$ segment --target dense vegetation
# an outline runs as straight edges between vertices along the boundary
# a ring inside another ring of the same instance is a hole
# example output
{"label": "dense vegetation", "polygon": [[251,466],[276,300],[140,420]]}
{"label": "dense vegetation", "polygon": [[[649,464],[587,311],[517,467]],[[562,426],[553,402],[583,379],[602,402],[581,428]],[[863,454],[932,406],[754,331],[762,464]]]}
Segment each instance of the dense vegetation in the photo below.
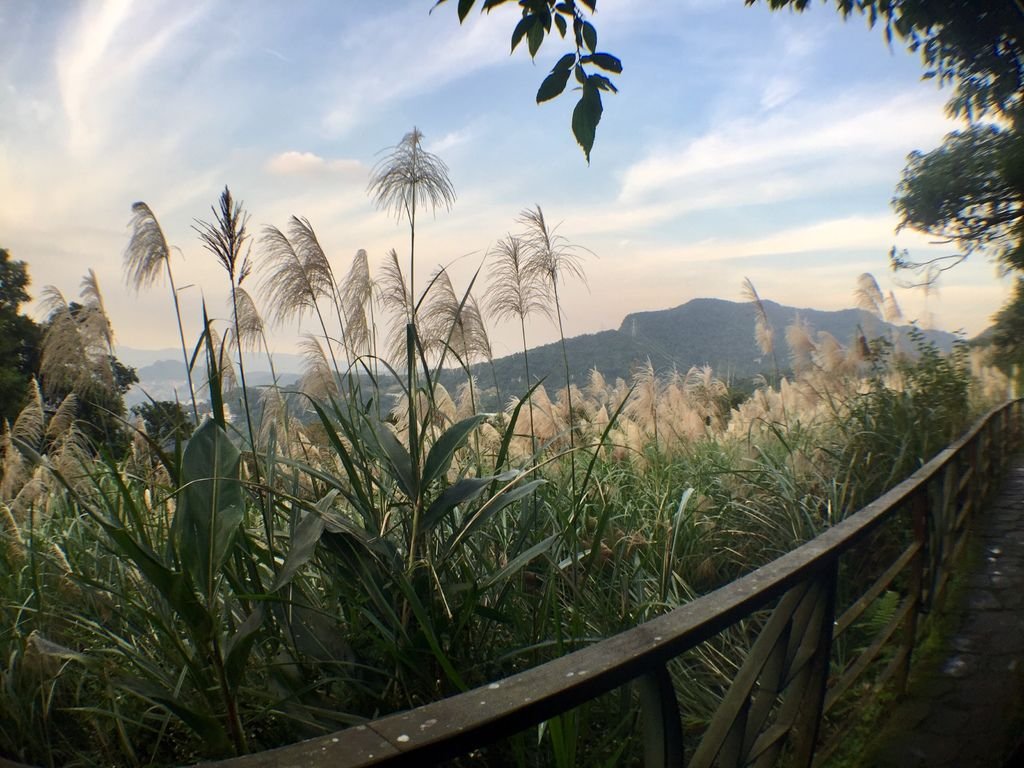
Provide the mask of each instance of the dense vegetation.
{"label": "dense vegetation", "polygon": [[[564,336],[558,289],[579,274],[579,252],[548,225],[539,207],[520,214],[519,229],[492,256],[483,302],[455,289],[443,268],[414,291],[416,213],[454,202],[443,163],[425,152],[414,130],[374,170],[372,197],[409,224],[409,269],[393,250],[375,279],[361,250],[340,278],[306,219],[263,231],[250,260],[248,216],[227,190],[199,233],[231,285],[230,323],[219,328],[207,319],[197,345],[181,336],[183,360],[196,377],[189,403],[138,409],[136,423],[82,421],[80,404],[117,396],[121,386],[101,296],[93,278],[74,307],[51,290],[50,364],[68,389],[59,402],[47,405],[44,390],[33,384],[28,403],[3,430],[0,520],[0,754],[38,765],[161,765],[263,749],[467,689],[615,633],[708,591],[806,541],[909,473],[957,434],[982,405],[1006,397],[1006,378],[980,366],[961,343],[945,356],[916,335],[916,349],[886,336],[841,342],[800,322],[785,329],[786,357],[766,304],[748,283],[756,337],[770,377],[739,405],[710,368],[658,372],[651,363],[612,383],[596,373],[580,388],[567,367],[491,413],[479,410],[481,383],[466,373],[454,392],[438,384],[439,371],[452,364],[465,372],[489,356],[484,315],[519,323],[535,312],[546,312]],[[488,757],[531,765],[626,757],[636,720],[628,695],[551,722]],[[241,350],[266,347],[258,299],[275,322],[306,315],[318,330],[305,341],[310,366],[297,391],[247,388]],[[700,728],[748,642],[741,633],[679,672],[689,727]],[[125,263],[129,284],[146,286],[171,273],[170,250],[152,210],[137,203]],[[862,306],[881,318],[896,308],[866,275],[858,284]],[[224,404],[235,390],[241,399],[240,419],[228,420]],[[381,397],[383,381],[400,383],[396,402]],[[251,274],[262,280],[256,300],[241,285]],[[524,331],[524,382],[530,360]]]}

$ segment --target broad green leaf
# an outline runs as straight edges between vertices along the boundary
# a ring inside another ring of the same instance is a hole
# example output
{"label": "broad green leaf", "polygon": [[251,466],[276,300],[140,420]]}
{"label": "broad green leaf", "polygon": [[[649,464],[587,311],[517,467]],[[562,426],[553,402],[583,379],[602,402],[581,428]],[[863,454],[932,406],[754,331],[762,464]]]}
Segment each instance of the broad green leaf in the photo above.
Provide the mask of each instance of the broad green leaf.
{"label": "broad green leaf", "polygon": [[[316,512],[310,512],[305,515],[296,526],[292,535],[290,547],[282,567],[279,571],[271,588],[272,592],[278,590],[290,582],[296,572],[311,559],[326,525],[324,517]],[[338,494],[338,490],[333,490],[316,506],[318,507],[326,500],[334,501]]]}
{"label": "broad green leaf", "polygon": [[445,474],[450,466],[455,452],[464,445],[469,436],[486,418],[481,415],[475,415],[458,422],[444,432],[433,445],[428,454],[424,467],[422,484],[424,488],[428,487],[433,481]]}
{"label": "broad green leaf", "polygon": [[590,83],[589,78],[587,83],[583,86],[581,97],[574,110],[572,118],[572,130],[577,141],[583,149],[588,163],[596,134],[596,129],[601,117],[603,109],[599,92],[596,86]]}
{"label": "broad green leaf", "polygon": [[474,4],[475,0],[459,0],[457,12],[461,24],[468,15]]}
{"label": "broad green leaf", "polygon": [[370,446],[382,449],[380,456],[384,461],[392,476],[407,496],[411,499],[417,498],[419,487],[418,476],[414,469],[411,456],[388,426],[381,422],[375,421],[370,423],[364,431],[364,437]]}
{"label": "broad green leaf", "polygon": [[572,69],[556,70],[547,76],[542,83],[536,95],[536,102],[539,104],[552,99],[561,94],[565,88]]}
{"label": "broad green leaf", "polygon": [[225,657],[224,666],[228,685],[231,690],[236,690],[242,679],[251,650],[261,628],[265,617],[264,605],[256,605],[254,610],[227,640],[224,653]]}
{"label": "broad green leaf", "polygon": [[585,58],[602,69],[615,73],[622,73],[622,62],[616,57],[607,53],[595,53]]}
{"label": "broad green leaf", "polygon": [[216,577],[228,557],[232,543],[244,516],[245,502],[239,474],[240,454],[224,430],[215,421],[207,420],[199,427],[186,444],[182,462],[182,476],[183,486],[174,523],[176,531],[179,557],[196,584],[209,600],[212,594]]}
{"label": "broad green leaf", "polygon": [[552,69],[552,72],[563,70],[570,71],[573,65],[576,61],[576,54],[572,53],[569,53],[562,56],[556,63]]}
{"label": "broad green leaf", "polygon": [[352,648],[345,638],[337,620],[318,610],[297,604],[293,610],[292,635],[297,650],[304,656],[320,663],[338,663],[351,662],[354,656]]}
{"label": "broad green leaf", "polygon": [[560,35],[563,39],[567,32],[567,23],[564,17],[560,15],[556,15],[554,18],[555,23],[558,29]]}
{"label": "broad green leaf", "polygon": [[192,586],[186,574],[172,570],[162,563],[152,550],[136,541],[124,527],[97,515],[96,519],[111,539],[119,555],[133,562],[149,583],[156,588],[168,603],[185,621],[193,633],[201,639],[208,638],[212,632],[212,620],[205,608],[197,599]]}
{"label": "broad green leaf", "polygon": [[597,42],[597,35],[596,30],[590,22],[583,22],[581,33],[584,43],[589,51],[592,53],[596,52]]}
{"label": "broad green leaf", "polygon": [[511,47],[510,52],[514,52],[516,48],[533,24],[534,18],[532,15],[525,15],[518,23],[514,29],[511,38]]}
{"label": "broad green leaf", "polygon": [[596,0],[580,0],[590,11],[592,13],[596,12]]}
{"label": "broad green leaf", "polygon": [[534,17],[535,21],[530,27],[527,32],[527,38],[529,50],[532,59],[535,57],[545,37],[545,30],[542,20],[538,17]]}
{"label": "broad green leaf", "polygon": [[450,511],[455,507],[478,498],[492,482],[508,483],[519,474],[519,470],[511,470],[498,475],[475,478],[464,478],[445,489],[428,508],[424,516],[423,523],[425,529],[429,530],[441,520]]}

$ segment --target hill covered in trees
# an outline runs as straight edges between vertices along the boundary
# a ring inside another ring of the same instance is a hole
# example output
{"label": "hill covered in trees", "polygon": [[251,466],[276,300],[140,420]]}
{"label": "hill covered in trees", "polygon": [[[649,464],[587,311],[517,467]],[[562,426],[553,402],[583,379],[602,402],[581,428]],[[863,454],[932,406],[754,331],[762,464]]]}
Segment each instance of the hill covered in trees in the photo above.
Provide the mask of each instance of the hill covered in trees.
{"label": "hill covered in trees", "polygon": [[[573,382],[579,384],[585,383],[590,370],[595,368],[610,380],[619,377],[628,380],[634,368],[649,358],[655,370],[661,373],[677,369],[684,372],[693,366],[710,365],[721,379],[731,382],[744,380],[760,373],[773,375],[777,364],[771,357],[766,358],[756,344],[754,332],[757,309],[753,303],[700,297],[672,309],[632,313],[626,316],[618,329],[566,338],[566,352]],[[783,373],[789,368],[789,350],[784,339],[785,328],[800,320],[816,332],[827,332],[846,346],[863,335],[867,338],[883,337],[908,342],[909,326],[894,326],[859,308],[833,311],[789,307],[770,301],[762,302],[775,334],[775,345],[778,368]],[[484,365],[473,366],[482,386],[492,385],[495,377],[504,396],[525,391],[523,353],[518,353],[494,360],[494,374]],[[530,371],[535,380],[543,378],[556,388],[565,378],[560,345],[556,342],[529,350]],[[927,330],[923,336],[947,352],[956,337],[947,331]]]}

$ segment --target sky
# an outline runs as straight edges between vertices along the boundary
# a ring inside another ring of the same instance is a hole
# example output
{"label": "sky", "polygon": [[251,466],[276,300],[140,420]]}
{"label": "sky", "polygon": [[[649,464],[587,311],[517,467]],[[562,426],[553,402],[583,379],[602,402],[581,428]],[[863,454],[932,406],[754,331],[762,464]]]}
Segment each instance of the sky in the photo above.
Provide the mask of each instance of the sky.
{"label": "sky", "polygon": [[[452,209],[418,221],[416,283],[446,263],[459,290],[480,267],[479,285],[487,285],[487,251],[516,225],[518,212],[537,204],[565,237],[586,249],[586,282],[567,283],[563,294],[568,335],[617,328],[628,312],[674,307],[698,296],[742,300],[741,282],[749,276],[762,297],[797,307],[849,308],[858,275],[871,271],[884,289],[894,288],[908,320],[972,335],[984,329],[1010,289],[993,264],[978,257],[947,274],[936,293],[902,289],[888,268],[888,251],[895,244],[922,258],[951,252],[915,232],[894,233],[897,221],[889,205],[909,151],[933,149],[957,125],[943,111],[950,92],[922,79],[922,63],[856,16],[845,22],[825,4],[799,15],[732,0],[600,0],[594,20],[601,49],[623,60],[618,94],[608,97],[589,166],[570,133],[573,93],[538,107],[535,89],[569,44],[549,37],[533,62],[524,47],[509,55],[509,38],[519,12],[513,6],[458,22],[454,0],[431,11],[432,0],[260,1],[0,0],[0,245],[28,264],[34,296],[49,284],[73,298],[87,269],[95,270],[120,345],[149,349],[174,347],[178,339],[168,287],[137,293],[125,286],[122,265],[133,201],[149,203],[168,237],[188,335],[198,337],[204,298],[213,316],[226,317],[227,278],[192,230],[227,184],[251,215],[256,270],[247,287],[260,287],[258,236],[265,226],[285,227],[291,215],[308,217],[338,274],[361,247],[378,266],[391,248],[407,254],[407,226],[375,208],[366,191],[371,168],[414,125],[448,166],[458,197]],[[490,323],[496,356],[517,350],[518,328]],[[273,331],[275,350],[294,353],[301,328],[291,325]],[[528,329],[531,346],[557,339],[557,327],[539,318]]]}

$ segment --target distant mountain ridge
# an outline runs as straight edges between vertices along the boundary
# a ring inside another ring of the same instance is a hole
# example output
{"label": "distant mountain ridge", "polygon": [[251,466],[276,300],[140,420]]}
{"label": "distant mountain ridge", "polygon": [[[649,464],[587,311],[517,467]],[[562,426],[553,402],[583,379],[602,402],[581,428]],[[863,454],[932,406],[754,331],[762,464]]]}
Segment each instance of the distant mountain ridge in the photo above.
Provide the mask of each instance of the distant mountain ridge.
{"label": "distant mountain ridge", "polygon": [[[572,380],[579,385],[585,384],[589,370],[596,368],[609,380],[619,377],[628,380],[634,368],[649,359],[657,372],[668,372],[674,368],[684,372],[693,366],[710,365],[723,380],[745,379],[760,373],[773,373],[774,360],[764,358],[754,338],[756,307],[751,303],[699,297],[671,309],[629,313],[618,329],[566,338],[566,349]],[[826,331],[846,346],[863,333],[868,339],[890,334],[894,327],[863,310],[851,309],[832,311],[790,307],[764,300],[765,310],[775,332],[775,349],[779,367],[783,372],[789,368],[789,350],[785,340],[785,329],[799,318],[808,324],[812,332]],[[556,342],[531,349],[529,353],[531,376],[547,379],[551,387],[559,387],[565,379],[560,345]],[[495,373],[503,392],[513,393],[522,389],[524,372],[522,352],[494,360]],[[923,336],[944,351],[951,350],[956,335],[940,330],[922,330]],[[475,372],[484,386],[492,382],[492,376],[485,366],[475,366]],[[896,327],[899,336],[906,338],[911,326]]]}
{"label": "distant mountain ridge", "polygon": [[[619,377],[628,380],[634,368],[649,358],[656,371],[665,374],[674,368],[684,372],[693,366],[710,365],[721,379],[728,381],[744,380],[759,373],[774,373],[774,360],[764,358],[754,339],[756,308],[752,303],[699,297],[674,308],[630,313],[623,319],[620,328],[566,338],[566,348],[572,380],[580,386],[586,383],[590,369],[597,368],[609,381]],[[831,311],[790,307],[766,300],[763,304],[775,332],[775,350],[780,370],[789,369],[789,350],[785,340],[785,329],[800,317],[814,332],[827,331],[845,346],[862,334],[869,338],[891,334],[893,327],[859,308]],[[140,383],[129,395],[129,405],[146,399],[144,392],[157,399],[187,398],[184,367],[174,349],[152,351],[123,348],[117,351],[123,363],[138,367]],[[492,386],[496,377],[503,397],[526,391],[522,352],[495,359],[493,374],[488,365],[476,364],[473,369],[482,387]],[[529,350],[531,377],[545,379],[550,390],[564,386],[564,371],[560,344],[556,342]],[[301,369],[301,356],[285,354],[273,357],[282,385],[293,386]],[[251,387],[272,383],[264,358],[254,358],[246,364],[252,367],[247,376]],[[940,330],[922,330],[923,336],[944,351],[950,350],[956,335]],[[450,370],[441,377],[445,386],[455,386],[463,379],[460,371]],[[897,333],[905,338],[911,326],[898,326]]]}

